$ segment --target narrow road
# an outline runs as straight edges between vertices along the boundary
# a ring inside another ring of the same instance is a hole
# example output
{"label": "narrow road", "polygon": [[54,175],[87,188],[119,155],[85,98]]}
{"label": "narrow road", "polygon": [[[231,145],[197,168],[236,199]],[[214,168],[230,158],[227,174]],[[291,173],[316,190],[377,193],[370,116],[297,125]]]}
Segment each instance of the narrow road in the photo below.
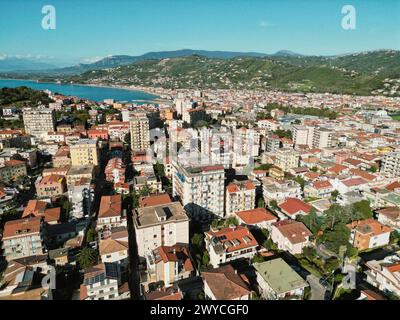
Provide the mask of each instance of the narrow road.
{"label": "narrow road", "polygon": [[319,279],[315,276],[311,274],[309,274],[306,279],[307,281],[310,285],[311,291],[311,295],[310,300],[325,300],[325,296],[326,288],[322,285],[319,283]]}

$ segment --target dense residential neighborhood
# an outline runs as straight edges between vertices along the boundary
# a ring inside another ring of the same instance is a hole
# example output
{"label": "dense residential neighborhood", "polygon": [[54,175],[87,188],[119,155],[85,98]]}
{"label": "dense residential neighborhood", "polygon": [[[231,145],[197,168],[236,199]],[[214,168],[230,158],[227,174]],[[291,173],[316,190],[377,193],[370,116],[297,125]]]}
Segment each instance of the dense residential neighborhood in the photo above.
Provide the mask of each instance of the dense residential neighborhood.
{"label": "dense residential neighborhood", "polygon": [[262,94],[256,91],[164,90],[158,103],[138,103],[118,102],[110,99],[100,102],[43,91],[49,102],[25,101],[23,107],[2,109],[2,119],[7,122],[12,118],[20,121],[20,127],[5,127],[0,130],[0,220],[1,249],[0,274],[0,299],[147,300],[338,300],[342,299],[367,300],[398,299],[400,295],[400,122],[390,117],[384,103],[374,108],[362,102],[350,109],[346,100],[321,95],[312,115],[287,112],[286,104],[301,105],[302,95]]}

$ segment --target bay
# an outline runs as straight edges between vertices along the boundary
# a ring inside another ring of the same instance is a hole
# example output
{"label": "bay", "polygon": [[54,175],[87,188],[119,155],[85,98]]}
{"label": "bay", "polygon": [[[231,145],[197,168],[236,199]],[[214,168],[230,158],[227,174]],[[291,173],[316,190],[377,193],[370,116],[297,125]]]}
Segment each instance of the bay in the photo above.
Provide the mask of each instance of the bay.
{"label": "bay", "polygon": [[139,104],[150,103],[159,97],[145,92],[123,89],[107,87],[87,86],[83,85],[50,83],[44,82],[38,82],[31,80],[0,79],[0,88],[7,87],[16,88],[14,87],[25,86],[37,90],[48,90],[54,93],[59,93],[68,96],[74,96],[98,102],[101,102],[105,99],[113,99],[117,101],[135,102]]}

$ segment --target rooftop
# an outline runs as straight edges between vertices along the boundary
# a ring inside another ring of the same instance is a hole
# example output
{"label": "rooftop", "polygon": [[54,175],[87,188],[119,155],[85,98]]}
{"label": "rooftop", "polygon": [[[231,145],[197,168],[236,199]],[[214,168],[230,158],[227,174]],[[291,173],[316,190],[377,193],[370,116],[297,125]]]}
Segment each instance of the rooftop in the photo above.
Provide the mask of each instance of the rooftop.
{"label": "rooftop", "polygon": [[308,283],[298,274],[281,258],[271,260],[260,263],[255,263],[254,267],[260,275],[277,294],[285,293],[299,288],[303,288],[308,286]]}
{"label": "rooftop", "polygon": [[162,223],[179,222],[184,221],[188,221],[189,219],[185,211],[180,202],[172,202],[167,204],[163,204],[138,208],[135,210],[134,219],[135,226],[138,228],[141,228]]}

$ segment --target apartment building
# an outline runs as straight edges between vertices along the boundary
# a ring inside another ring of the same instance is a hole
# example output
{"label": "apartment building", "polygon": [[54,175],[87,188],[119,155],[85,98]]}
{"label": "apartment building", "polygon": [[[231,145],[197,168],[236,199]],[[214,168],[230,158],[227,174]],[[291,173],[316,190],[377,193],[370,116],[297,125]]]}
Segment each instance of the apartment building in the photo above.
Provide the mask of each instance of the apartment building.
{"label": "apartment building", "polygon": [[17,178],[27,176],[27,169],[26,164],[24,161],[16,160],[8,160],[10,161],[5,161],[4,165],[0,167],[0,180],[3,181],[16,180]]}
{"label": "apartment building", "polygon": [[293,134],[293,141],[296,146],[299,145],[306,145],[311,147],[313,143],[314,129],[314,127],[308,126],[295,125],[292,130]]}
{"label": "apartment building", "polygon": [[264,177],[262,179],[263,193],[263,197],[266,204],[269,204],[273,199],[279,203],[287,198],[301,198],[302,194],[301,188],[300,184],[295,181],[291,180],[277,180],[270,177]]}
{"label": "apartment building", "polygon": [[66,177],[68,186],[75,183],[76,182],[81,180],[82,178],[87,179],[91,182],[94,178],[95,174],[94,169],[94,165],[92,164],[87,164],[85,165],[71,166],[68,171]]}
{"label": "apartment building", "polygon": [[132,113],[129,119],[131,139],[131,151],[143,151],[148,149],[150,145],[149,121],[149,120],[145,113]]}
{"label": "apartment building", "polygon": [[271,236],[271,240],[278,245],[278,249],[287,251],[292,254],[301,254],[304,247],[309,246],[310,244],[309,238],[312,234],[305,226],[303,223],[294,220],[286,219],[272,224]]}
{"label": "apartment building", "polygon": [[43,247],[44,233],[42,225],[42,217],[31,217],[27,218],[12,220],[5,223],[3,233],[2,244],[3,254],[6,260],[9,261],[19,258],[43,254]]}
{"label": "apartment building", "polygon": [[194,273],[195,269],[191,260],[189,250],[187,246],[177,244],[172,246],[161,246],[151,251],[146,257],[147,267],[147,271],[149,275],[149,282],[156,282],[163,281],[165,286],[167,287],[180,280],[188,278]]}
{"label": "apartment building", "polygon": [[311,197],[322,198],[327,198],[331,197],[331,193],[335,190],[329,180],[322,180],[320,181],[316,181],[309,184],[305,186],[304,190],[305,196]]}
{"label": "apartment building", "polygon": [[349,242],[355,247],[359,250],[363,250],[376,248],[382,246],[389,244],[390,239],[390,235],[393,229],[383,224],[376,220],[372,219],[367,219],[365,220],[355,221],[347,225],[351,232]]}
{"label": "apartment building", "polygon": [[72,166],[77,166],[91,164],[95,166],[99,165],[99,153],[98,149],[97,140],[89,139],[81,139],[70,145],[70,150],[71,162]]}
{"label": "apartment building", "polygon": [[185,210],[179,202],[171,202],[173,203],[160,204],[152,206],[147,206],[135,209],[133,216],[133,222],[135,230],[139,257],[144,257],[153,250],[161,246],[172,246],[176,244],[189,244],[189,219]]}
{"label": "apartment building", "polygon": [[399,177],[400,175],[400,152],[391,152],[384,155],[382,161],[381,172],[388,177]]}
{"label": "apartment building", "polygon": [[105,171],[105,176],[107,181],[114,183],[122,182],[123,184],[125,181],[125,167],[121,158],[115,157],[111,159],[110,159],[107,164],[104,173]]}
{"label": "apartment building", "polygon": [[94,186],[91,182],[91,179],[86,178],[82,178],[68,185],[68,198],[71,205],[70,215],[74,218],[79,219],[92,214],[92,210],[94,198]]}
{"label": "apartment building", "polygon": [[309,286],[307,282],[294,270],[281,258],[278,258],[260,263],[255,263],[254,267],[256,271],[256,278],[262,297],[268,300],[290,299],[301,300],[304,294],[304,289]]}
{"label": "apartment building", "polygon": [[229,264],[228,264],[215,269],[202,272],[202,276],[204,285],[204,291],[206,299],[215,300],[250,300],[251,296],[251,290],[249,287],[248,283],[246,283],[241,275]]}
{"label": "apartment building", "polygon": [[276,151],[276,161],[275,165],[281,169],[282,170],[286,172],[290,171],[293,168],[295,168],[299,166],[300,154],[296,151],[290,148],[281,148]]}
{"label": "apartment building", "polygon": [[59,148],[59,149],[56,153],[52,158],[53,166],[56,167],[63,167],[71,165],[70,150],[69,146],[63,146]]}
{"label": "apartment building", "polygon": [[256,186],[250,180],[242,181],[237,181],[235,180],[229,184],[226,188],[225,214],[225,216],[231,216],[236,212],[254,209],[255,207]]}
{"label": "apartment building", "polygon": [[312,139],[312,147],[315,148],[330,148],[332,145],[332,141],[333,133],[331,130],[324,128],[319,127],[314,130],[314,133]]}
{"label": "apartment building", "polygon": [[384,258],[383,260],[374,260],[366,262],[366,267],[369,269],[365,272],[367,276],[367,282],[383,292],[389,292],[394,294],[400,297],[400,257],[396,254]]}
{"label": "apartment building", "polygon": [[127,241],[123,241],[119,239],[113,239],[113,237],[107,237],[109,238],[100,240],[99,245],[99,252],[101,259],[102,263],[112,264],[116,273],[116,277],[120,283],[126,274],[129,263],[129,258],[128,254],[129,246]]}
{"label": "apartment building", "polygon": [[258,243],[247,227],[241,226],[229,226],[231,227],[222,228],[218,230],[212,229],[205,233],[205,240],[206,248],[210,256],[210,264],[215,268],[222,264],[241,258],[252,258],[257,253]]}
{"label": "apartment building", "polygon": [[121,195],[113,195],[109,196],[102,196],[101,198],[96,228],[100,230],[108,229],[108,230],[114,227],[125,226],[127,225],[126,217],[122,210],[122,200]]}
{"label": "apartment building", "polygon": [[23,108],[23,119],[25,131],[26,133],[38,138],[46,136],[48,132],[54,132],[56,127],[56,118],[55,111],[53,110],[42,107],[37,108]]}
{"label": "apartment building", "polygon": [[38,180],[35,185],[36,189],[37,196],[41,198],[49,198],[59,196],[65,193],[66,191],[66,180],[64,176],[59,175],[55,174],[50,174],[52,175],[47,175]]}
{"label": "apartment building", "polygon": [[173,184],[173,196],[179,196],[190,217],[200,220],[206,220],[215,216],[224,217],[224,186],[225,174],[223,166],[184,167],[175,163],[174,165]]}
{"label": "apartment building", "polygon": [[85,268],[84,274],[84,278],[83,283],[80,287],[80,292],[79,300],[120,300],[129,299],[130,295],[129,290],[126,290],[127,283],[119,285],[114,266],[112,264],[102,263],[86,269]]}

